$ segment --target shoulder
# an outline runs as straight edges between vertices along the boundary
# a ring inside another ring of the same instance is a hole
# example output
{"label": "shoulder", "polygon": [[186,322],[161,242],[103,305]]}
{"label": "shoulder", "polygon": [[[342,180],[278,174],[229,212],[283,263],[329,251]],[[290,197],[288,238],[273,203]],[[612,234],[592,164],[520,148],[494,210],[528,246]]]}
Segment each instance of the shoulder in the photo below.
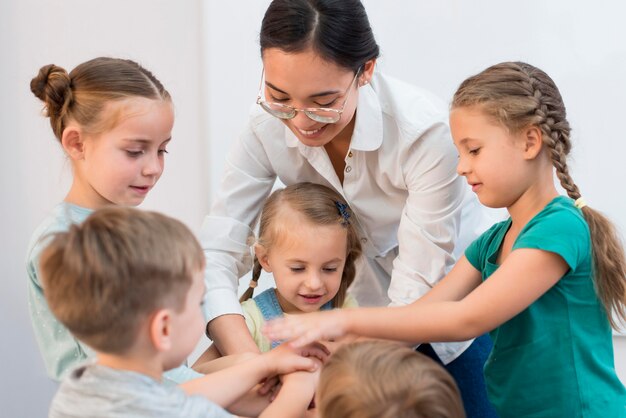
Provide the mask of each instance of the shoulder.
{"label": "shoulder", "polygon": [[342,307],[343,308],[353,308],[358,307],[358,303],[356,299],[349,293],[347,293],[343,304]]}
{"label": "shoulder", "polygon": [[591,253],[591,242],[589,228],[580,210],[574,206],[573,202],[569,197],[559,196],[549,203],[543,210],[530,220],[522,230],[512,249],[523,248],[535,248],[557,253],[562,256],[571,268],[575,268],[581,258],[585,258]]}
{"label": "shoulder", "polygon": [[27,251],[27,264],[31,266],[37,263],[38,258],[41,252],[52,237],[56,233],[67,231],[72,224],[81,223],[91,212],[91,210],[62,202],[55,206],[45,219],[40,223],[31,236]]}
{"label": "shoulder", "polygon": [[410,138],[414,139],[422,135],[434,125],[442,124],[447,126],[448,116],[447,107],[443,101],[428,90],[415,86],[382,73],[375,73],[371,84],[378,97],[383,114],[386,118],[388,123],[392,122],[396,124],[398,128]]}

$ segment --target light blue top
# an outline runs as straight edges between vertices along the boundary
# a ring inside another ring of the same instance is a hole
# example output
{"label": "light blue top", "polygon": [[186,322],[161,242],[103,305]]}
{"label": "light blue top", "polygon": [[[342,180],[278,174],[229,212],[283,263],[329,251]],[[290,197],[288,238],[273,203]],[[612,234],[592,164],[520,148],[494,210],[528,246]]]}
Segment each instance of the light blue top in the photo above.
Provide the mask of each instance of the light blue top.
{"label": "light blue top", "polygon": [[[51,213],[38,227],[33,234],[27,252],[28,293],[29,307],[34,333],[49,376],[59,382],[69,371],[89,358],[93,358],[95,354],[89,347],[75,339],[67,329],[52,314],[45,299],[39,273],[39,256],[53,234],[69,230],[70,225],[83,222],[93,210],[62,202],[55,206]],[[179,383],[193,379],[202,375],[185,366],[181,366],[166,373],[167,379]]]}
{"label": "light blue top", "polygon": [[49,414],[49,418],[80,418],[84,417],[97,418],[159,417],[166,418],[180,417],[191,418],[233,418],[232,414],[200,395],[187,395],[181,388],[163,384],[146,375],[124,370],[119,370],[96,364],[86,364],[76,369],[66,377],[52,401]]}

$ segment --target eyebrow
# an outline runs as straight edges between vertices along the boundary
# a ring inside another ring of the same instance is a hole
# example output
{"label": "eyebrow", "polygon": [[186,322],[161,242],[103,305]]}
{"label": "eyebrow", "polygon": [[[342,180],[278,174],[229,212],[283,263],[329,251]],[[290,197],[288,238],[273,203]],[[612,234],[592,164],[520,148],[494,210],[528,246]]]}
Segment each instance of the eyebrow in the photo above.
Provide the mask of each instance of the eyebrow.
{"label": "eyebrow", "polygon": [[[152,140],[141,138],[124,138],[123,140],[127,142],[134,142],[143,144],[147,144],[152,143]],[[164,140],[161,144],[167,143],[167,142],[171,141],[172,137],[167,138],[169,139]]]}
{"label": "eyebrow", "polygon": [[[309,264],[306,261],[298,259],[288,259],[287,262],[295,262],[305,264]],[[325,262],[322,264],[327,264],[336,262],[340,262],[343,260],[340,258],[336,258],[332,259]]]}
{"label": "eyebrow", "polygon": [[[341,93],[341,91],[335,90],[328,90],[322,92],[316,93],[309,96],[309,98],[313,98],[337,94]],[[288,93],[281,89],[275,86],[271,83],[267,81],[266,80],[265,84],[272,89],[289,96],[289,93]]]}

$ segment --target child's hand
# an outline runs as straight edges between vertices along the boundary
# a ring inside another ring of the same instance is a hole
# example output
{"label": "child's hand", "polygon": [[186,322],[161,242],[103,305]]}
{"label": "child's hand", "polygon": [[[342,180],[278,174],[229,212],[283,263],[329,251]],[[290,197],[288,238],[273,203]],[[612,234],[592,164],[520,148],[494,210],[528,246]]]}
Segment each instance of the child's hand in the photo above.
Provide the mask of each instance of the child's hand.
{"label": "child's hand", "polygon": [[320,364],[324,362],[330,353],[326,347],[321,344],[315,343],[298,348],[294,348],[287,344],[283,344],[262,355],[266,359],[271,375],[281,375],[298,371],[315,371],[319,368]]}
{"label": "child's hand", "polygon": [[306,345],[319,340],[331,340],[345,335],[347,328],[346,324],[347,320],[346,310],[340,310],[336,310],[297,315],[291,315],[288,317],[277,318],[266,323],[263,329],[263,333],[272,341],[281,340],[292,340],[289,344],[293,347],[303,347]]}

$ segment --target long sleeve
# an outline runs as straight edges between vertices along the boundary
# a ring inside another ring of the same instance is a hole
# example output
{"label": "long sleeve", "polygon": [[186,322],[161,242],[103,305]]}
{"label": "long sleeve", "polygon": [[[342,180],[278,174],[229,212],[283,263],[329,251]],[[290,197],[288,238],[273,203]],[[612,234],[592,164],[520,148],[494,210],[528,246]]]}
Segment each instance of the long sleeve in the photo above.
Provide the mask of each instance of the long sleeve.
{"label": "long sleeve", "polygon": [[232,148],[226,161],[220,189],[210,214],[205,217],[199,238],[205,253],[207,264],[205,274],[207,297],[205,305],[205,315],[209,321],[218,316],[231,313],[242,314],[237,296],[238,280],[251,269],[252,263],[250,248],[254,225],[258,217],[263,203],[271,191],[276,178],[265,150],[253,130],[251,123]]}
{"label": "long sleeve", "polygon": [[388,294],[392,305],[404,305],[412,303],[431,289],[451,268],[455,262],[454,251],[459,229],[465,193],[464,180],[457,175],[456,170],[457,155],[452,142],[447,125],[443,122],[434,125],[413,143],[406,155],[403,172],[408,191],[406,203],[402,211],[398,232],[399,254],[394,261],[391,281]]}

